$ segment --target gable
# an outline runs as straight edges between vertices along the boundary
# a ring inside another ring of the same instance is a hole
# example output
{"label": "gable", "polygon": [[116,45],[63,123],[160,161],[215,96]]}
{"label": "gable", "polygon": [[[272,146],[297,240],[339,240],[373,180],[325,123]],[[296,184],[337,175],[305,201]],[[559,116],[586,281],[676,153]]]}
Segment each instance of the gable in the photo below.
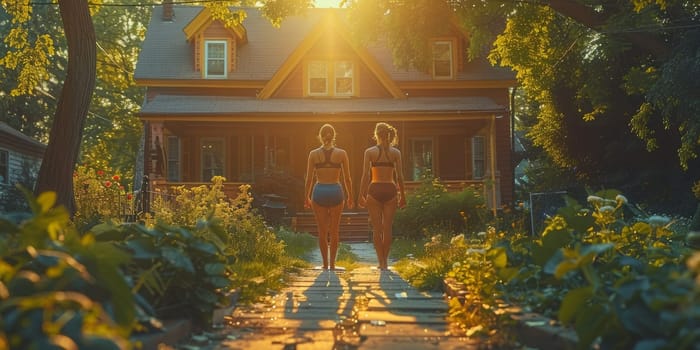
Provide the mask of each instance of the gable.
{"label": "gable", "polygon": [[[320,20],[280,67],[275,74],[257,96],[262,99],[266,99],[276,95],[282,86],[289,81],[307,81],[308,68],[309,62],[327,62],[329,67],[340,62],[352,62],[357,69],[358,74],[364,73],[372,77],[367,82],[375,82],[379,84],[371,87],[380,88],[393,98],[405,98],[404,94],[373,57],[363,48],[354,44],[343,22],[334,14],[330,12]],[[307,87],[303,85],[304,95],[308,95]],[[361,76],[354,73],[353,79]],[[354,84],[360,84],[358,79]]]}

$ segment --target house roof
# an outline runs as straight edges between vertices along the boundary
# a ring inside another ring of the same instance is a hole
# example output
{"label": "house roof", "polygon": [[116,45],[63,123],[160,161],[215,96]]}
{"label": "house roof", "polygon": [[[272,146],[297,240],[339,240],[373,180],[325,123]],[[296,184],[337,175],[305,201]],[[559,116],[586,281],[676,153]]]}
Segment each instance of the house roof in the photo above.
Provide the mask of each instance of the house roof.
{"label": "house roof", "polygon": [[[257,8],[248,8],[248,15],[242,25],[246,28],[248,42],[237,49],[236,70],[228,74],[227,80],[270,80],[284,63],[329,11],[343,11],[339,9],[310,9],[303,15],[289,17],[283,20],[279,28],[273,26]],[[188,80],[201,79],[201,72],[195,71],[191,44],[186,39],[184,29],[204,8],[200,6],[174,6],[174,21],[164,21],[161,16],[162,6],[155,6],[152,12],[152,16],[133,76],[137,80],[172,79]],[[393,81],[433,81],[431,74],[410,69],[406,70],[394,66],[390,49],[380,45],[375,45],[366,49]],[[507,80],[514,80],[514,73],[509,69],[493,67],[482,59],[465,65],[465,69],[456,76],[456,81]]]}
{"label": "house roof", "polygon": [[0,147],[5,147],[14,149],[14,150],[39,156],[44,152],[46,145],[28,136],[13,128],[6,123],[0,121]]}
{"label": "house roof", "polygon": [[359,103],[354,99],[311,99],[305,98],[271,99],[264,100],[248,97],[179,96],[171,95],[159,95],[143,105],[140,114],[142,119],[155,118],[160,120],[177,119],[181,116],[193,115],[205,116],[211,116],[213,121],[220,117],[230,117],[237,120],[261,121],[267,119],[274,120],[276,116],[293,113],[297,113],[306,117],[294,118],[295,121],[313,120],[316,116],[334,114],[359,115],[364,114],[374,118],[378,115],[398,114],[405,118],[407,114],[415,113],[419,117],[425,120],[431,114],[437,115],[444,114],[443,118],[464,119],[474,116],[482,117],[496,113],[503,113],[508,109],[485,97],[416,97],[401,99],[386,98],[364,99]]}

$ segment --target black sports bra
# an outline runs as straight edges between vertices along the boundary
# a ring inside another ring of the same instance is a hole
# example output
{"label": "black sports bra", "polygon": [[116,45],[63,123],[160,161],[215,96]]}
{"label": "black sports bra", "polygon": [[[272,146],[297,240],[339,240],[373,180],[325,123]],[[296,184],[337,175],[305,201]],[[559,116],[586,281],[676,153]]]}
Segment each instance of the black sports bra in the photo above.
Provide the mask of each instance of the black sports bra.
{"label": "black sports bra", "polygon": [[383,162],[377,161],[381,158],[383,151],[383,150],[379,145],[375,146],[379,149],[379,153],[375,161],[372,161],[371,164],[372,167],[394,167],[394,162],[390,161],[388,157],[388,152],[386,156],[387,160],[388,161],[381,161]]}
{"label": "black sports bra", "polygon": [[324,161],[315,164],[315,168],[341,168],[341,164],[339,163],[331,162],[331,156],[333,152],[334,148],[331,148],[327,150],[323,149],[322,150],[324,154]]}

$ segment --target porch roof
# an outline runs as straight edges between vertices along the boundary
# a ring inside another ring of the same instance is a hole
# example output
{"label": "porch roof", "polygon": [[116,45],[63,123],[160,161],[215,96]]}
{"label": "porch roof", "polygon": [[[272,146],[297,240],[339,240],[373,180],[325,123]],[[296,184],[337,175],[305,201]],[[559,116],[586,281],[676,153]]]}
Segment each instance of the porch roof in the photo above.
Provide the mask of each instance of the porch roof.
{"label": "porch roof", "polygon": [[486,115],[496,113],[505,113],[507,108],[486,97],[418,97],[402,99],[385,98],[367,99],[270,99],[264,100],[248,97],[183,96],[179,95],[159,95],[143,105],[140,114],[142,118],[147,119],[155,118],[162,119],[181,119],[187,116],[196,116],[275,115],[279,116],[293,114],[317,115],[342,114],[448,114],[477,114]]}

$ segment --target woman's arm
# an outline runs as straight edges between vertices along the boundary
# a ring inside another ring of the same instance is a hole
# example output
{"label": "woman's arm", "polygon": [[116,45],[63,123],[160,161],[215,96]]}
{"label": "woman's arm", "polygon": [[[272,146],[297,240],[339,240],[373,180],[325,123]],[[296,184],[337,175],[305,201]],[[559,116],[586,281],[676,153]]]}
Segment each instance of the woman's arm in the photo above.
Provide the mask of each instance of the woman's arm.
{"label": "woman's arm", "polygon": [[366,202],[366,198],[369,185],[370,163],[369,156],[370,148],[365,150],[363,160],[363,167],[359,193],[358,203],[360,207],[364,207]]}
{"label": "woman's arm", "polygon": [[311,193],[314,174],[314,164],[312,158],[313,151],[311,151],[308,156],[307,165],[306,175],[305,180],[305,185],[304,208],[311,208]]}
{"label": "woman's arm", "polygon": [[343,181],[344,190],[347,196],[347,208],[353,208],[354,204],[352,188],[352,184],[350,172],[349,161],[348,157],[347,152],[343,151],[343,158],[341,166]]}
{"label": "woman's arm", "polygon": [[401,152],[397,149],[395,149],[397,157],[396,158],[396,164],[394,170],[396,174],[396,177],[399,189],[399,193],[400,197],[397,205],[401,208],[405,207],[406,203],[405,188],[403,174],[403,168],[401,156]]}

